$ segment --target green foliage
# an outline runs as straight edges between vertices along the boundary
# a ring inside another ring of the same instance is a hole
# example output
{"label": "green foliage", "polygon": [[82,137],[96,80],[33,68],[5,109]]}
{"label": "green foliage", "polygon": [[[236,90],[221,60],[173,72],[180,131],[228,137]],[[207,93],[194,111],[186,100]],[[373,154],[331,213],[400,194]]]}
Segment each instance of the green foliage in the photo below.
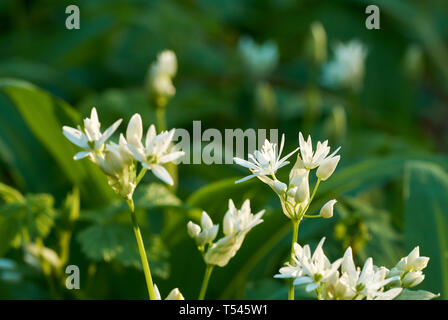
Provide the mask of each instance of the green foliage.
{"label": "green foliage", "polygon": [[[185,128],[191,132],[192,120],[202,120],[202,129],[251,128],[279,128],[286,136],[286,153],[296,147],[298,131],[312,135],[313,141],[329,139],[331,147],[342,146],[340,164],[332,178],[321,185],[310,212],[316,213],[326,200],[338,199],[333,219],[305,221],[300,227],[299,242],[313,244],[326,235],[326,251],[331,258],[340,257],[347,244],[355,246],[355,260],[363,262],[370,255],[379,264],[391,266],[418,244],[421,255],[430,257],[425,280],[419,287],[448,298],[448,244],[447,240],[448,148],[448,58],[446,18],[448,10],[447,1],[375,1],[381,7],[381,30],[364,29],[366,0],[328,1],[139,1],[78,1],[81,9],[81,30],[67,30],[64,26],[65,1],[48,0],[42,3],[14,1],[0,2],[1,35],[0,42],[0,299],[17,298],[44,299],[50,298],[143,299],[146,293],[128,207],[113,193],[101,171],[88,160],[74,161],[72,156],[79,150],[62,135],[62,126],[78,126],[93,106],[97,107],[103,129],[122,117],[121,132],[134,112],[142,115],[145,129],[152,123],[158,125],[143,84],[149,65],[164,48],[176,51],[179,67],[174,82],[176,94],[166,107],[168,128]],[[249,233],[239,252],[226,267],[214,270],[207,295],[211,298],[283,299],[287,295],[285,282],[271,278],[288,258],[291,228],[271,190],[256,179],[237,185],[233,183],[248,172],[234,165],[179,165],[179,185],[176,191],[163,185],[149,172],[134,193],[136,212],[157,285],[162,293],[178,286],[186,298],[196,298],[204,269],[201,257],[187,233],[186,224],[189,220],[199,221],[202,210],[206,210],[215,222],[221,222],[230,197],[239,205],[248,197],[255,212],[266,208],[265,222]],[[333,44],[356,38],[365,43],[369,51],[362,90],[357,94],[324,86],[321,82],[322,67],[310,57],[310,25],[319,21],[326,30],[328,59],[334,56]],[[45,274],[45,267],[32,264],[22,257],[26,243],[50,249],[66,264],[78,264],[86,278],[86,285],[76,295],[49,283],[62,283],[61,269]],[[248,34],[258,43],[271,39],[278,45],[279,63],[271,73],[261,78],[251,77],[238,50],[238,40]],[[399,299],[430,298],[429,292],[404,290]],[[311,299],[315,298],[296,287],[296,298]],[[287,181],[286,169],[278,172],[279,179]],[[419,52],[418,62],[408,58],[414,52]]]}
{"label": "green foliage", "polygon": [[404,195],[405,199],[405,226],[406,246],[409,251],[416,246],[420,246],[420,252],[427,256],[431,257],[426,273],[429,275],[422,284],[422,288],[441,294],[444,299],[448,298],[448,239],[446,233],[448,226],[448,200],[447,196],[448,192],[448,173],[440,167],[431,163],[423,162],[409,162],[406,166],[406,174]]}
{"label": "green foliage", "polygon": [[[0,188],[5,196],[6,203],[0,205],[0,255],[4,254],[9,250],[11,246],[18,247],[23,243],[27,243],[36,237],[45,238],[49,233],[54,223],[55,214],[54,205],[54,200],[52,196],[48,194],[33,194],[22,196],[17,190],[7,187],[0,183]],[[2,191],[8,189],[6,194]],[[9,196],[14,193],[14,197]]]}

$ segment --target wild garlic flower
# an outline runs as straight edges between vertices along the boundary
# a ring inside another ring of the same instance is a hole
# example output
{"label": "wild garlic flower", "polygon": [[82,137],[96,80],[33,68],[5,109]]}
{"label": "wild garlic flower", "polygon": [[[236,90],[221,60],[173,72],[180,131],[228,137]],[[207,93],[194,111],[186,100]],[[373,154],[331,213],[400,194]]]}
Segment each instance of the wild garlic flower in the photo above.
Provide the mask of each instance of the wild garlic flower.
{"label": "wild garlic flower", "polygon": [[427,265],[429,261],[429,257],[421,257],[419,252],[419,248],[417,245],[411,252],[408,256],[402,258],[396,265],[389,273],[389,276],[398,276],[402,287],[407,288],[413,287],[418,285],[423,281],[425,277],[422,271]]}
{"label": "wild garlic flower", "polygon": [[[185,300],[183,296],[178,288],[174,288],[165,299],[166,300]],[[162,300],[160,293],[156,284],[154,284],[154,289],[156,297],[156,300]]]}
{"label": "wild garlic flower", "polygon": [[267,41],[261,45],[256,44],[252,38],[248,37],[242,37],[239,41],[238,45],[240,53],[247,68],[251,75],[255,77],[263,77],[269,74],[276,66],[278,62],[279,56],[278,48],[276,44],[271,41]]}
{"label": "wild garlic flower", "polygon": [[402,291],[393,289],[385,291],[382,289],[389,283],[396,280],[397,277],[387,278],[388,269],[384,267],[378,267],[374,265],[371,257],[367,259],[363,267],[362,271],[355,267],[351,248],[349,246],[344,255],[342,265],[342,275],[340,279],[340,282],[345,285],[347,289],[345,293],[345,298],[356,299],[360,299],[365,298],[369,300],[375,299],[389,300],[395,298]]}
{"label": "wild garlic flower", "polygon": [[79,125],[77,129],[66,126],[63,127],[63,134],[69,141],[85,150],[77,153],[74,157],[74,160],[79,160],[89,156],[91,160],[95,162],[96,158],[95,157],[103,151],[105,142],[109,139],[119,126],[123,119],[120,119],[115,122],[102,133],[100,132],[101,125],[98,119],[96,108],[92,108],[90,118],[84,118],[84,126],[83,130]]}
{"label": "wild garlic flower", "polygon": [[366,260],[362,269],[356,267],[353,258],[351,247],[346,250],[343,257],[332,263],[327,259],[322,248],[325,237],[323,238],[312,255],[308,245],[302,247],[296,243],[294,249],[293,262],[285,264],[273,278],[294,278],[294,285],[306,285],[306,291],[316,291],[319,299],[350,300],[359,300],[363,299],[372,300],[413,299],[431,299],[438,296],[423,290],[414,291],[405,289],[407,285],[400,283],[399,279],[405,277],[405,272],[421,272],[428,262],[428,257],[419,257],[418,248],[414,249],[409,256],[401,259],[395,268],[390,271],[384,267],[376,267],[371,257]]}
{"label": "wild garlic flower", "polygon": [[184,151],[177,151],[172,148],[172,142],[175,131],[175,129],[168,131],[164,131],[157,135],[155,126],[151,125],[146,133],[145,146],[142,142],[143,131],[142,120],[139,114],[135,114],[130,120],[127,131],[127,145],[133,157],[142,164],[143,167],[152,171],[155,176],[169,185],[173,185],[173,180],[169,173],[163,166],[164,164],[175,161],[184,155]]}
{"label": "wild garlic flower", "polygon": [[213,242],[217,235],[219,227],[219,225],[214,225],[212,220],[207,213],[203,210],[201,220],[201,227],[191,221],[187,225],[189,235],[195,240],[198,247],[200,251],[204,250],[205,245],[210,244]]}
{"label": "wild garlic flower", "polygon": [[339,259],[332,263],[329,260],[324,253],[322,247],[325,240],[325,237],[320,241],[313,254],[310,259],[307,255],[296,255],[297,262],[301,266],[302,274],[294,279],[294,285],[299,285],[306,284],[305,290],[308,292],[315,290],[323,283],[324,283],[331,277],[336,273],[343,259]]}
{"label": "wild garlic flower", "polygon": [[[303,167],[307,170],[311,170],[326,164],[329,168],[321,171],[322,175],[325,179],[321,180],[326,180],[334,171],[341,156],[335,156],[340,149],[340,147],[335,150],[331,155],[328,155],[330,151],[330,147],[328,145],[328,139],[322,143],[319,140],[316,147],[316,149],[313,153],[313,150],[311,136],[308,136],[307,141],[305,141],[301,132],[299,132],[299,137],[300,153],[301,159],[303,163]],[[319,174],[319,168],[318,170],[318,176]]]}
{"label": "wild garlic flower", "polygon": [[172,78],[176,75],[177,69],[177,60],[176,56],[174,52],[170,50],[166,50],[158,54],[157,61],[152,64],[148,72],[147,80],[150,92],[155,95],[155,99],[158,106],[163,107],[165,106],[168,99],[175,95],[176,90],[172,82]]}
{"label": "wild garlic flower", "polygon": [[244,167],[248,168],[252,173],[252,174],[235,182],[238,183],[246,181],[254,177],[270,175],[274,176],[277,170],[286,165],[290,163],[286,160],[300,148],[296,149],[284,157],[280,158],[283,150],[284,144],[284,133],[282,137],[279,151],[277,148],[277,144],[270,142],[266,139],[262,147],[261,151],[255,150],[253,154],[249,154],[249,161],[236,157],[234,157],[235,163]]}
{"label": "wild garlic flower", "polygon": [[[279,153],[276,145],[266,140],[261,151],[256,150],[253,154],[248,154],[249,161],[238,158],[233,158],[236,164],[249,168],[252,174],[235,182],[237,183],[242,182],[255,177],[270,186],[278,196],[280,200],[283,212],[290,219],[300,221],[306,214],[312,200],[310,192],[309,181],[309,171],[318,167],[316,174],[321,181],[325,181],[333,174],[340,159],[340,156],[335,154],[341,149],[337,148],[330,156],[330,148],[327,141],[322,143],[318,141],[317,148],[313,153],[311,137],[308,137],[307,141],[304,140],[302,133],[299,133],[299,147],[286,156],[280,159],[284,143],[284,134],[282,137]],[[287,159],[299,149],[300,149],[296,162],[290,172],[289,177],[289,185],[277,179],[275,174],[278,169],[288,164]],[[322,208],[320,217],[330,218],[333,213],[333,207],[337,200],[331,200]]]}
{"label": "wild garlic flower", "polygon": [[[201,222],[203,230],[197,225],[190,221],[187,226],[189,235],[196,240],[199,249],[203,254],[204,260],[207,265],[216,265],[222,267],[226,265],[232,257],[234,257],[241,246],[247,233],[255,226],[263,222],[261,218],[264,213],[264,209],[256,214],[252,213],[249,200],[245,201],[240,209],[236,208],[232,200],[230,198],[228,211],[226,213],[223,220],[223,229],[224,237],[220,239],[215,243],[211,242],[215,239],[218,228],[216,224],[216,231],[208,239],[207,236],[202,237],[210,241],[204,242],[201,237],[201,233],[205,230],[212,230],[213,223],[208,216],[202,216]],[[204,249],[206,244],[208,244],[208,248]]]}
{"label": "wild garlic flower", "polygon": [[235,256],[237,252],[240,248],[248,232],[257,225],[263,222],[261,218],[265,212],[263,210],[254,215],[251,211],[250,204],[250,200],[245,200],[240,210],[237,209],[231,199],[229,199],[229,208],[224,217],[223,224],[224,225],[223,230],[225,237],[212,244],[205,254],[204,257],[205,262],[209,265],[217,265],[221,267],[225,266],[231,258]]}
{"label": "wild garlic flower", "polygon": [[334,51],[335,52],[334,59],[324,66],[323,75],[323,83],[332,87],[338,87],[347,88],[356,91],[361,88],[365,71],[365,61],[367,54],[367,49],[362,43],[356,40],[353,40],[345,44],[340,43],[335,46]]}
{"label": "wild garlic flower", "polygon": [[108,183],[117,194],[126,199],[131,199],[134,191],[137,185],[136,178],[136,169],[133,158],[127,146],[127,142],[123,135],[120,133],[119,144],[112,142],[108,143],[105,148],[104,157],[97,157],[97,162],[99,166],[108,177]]}

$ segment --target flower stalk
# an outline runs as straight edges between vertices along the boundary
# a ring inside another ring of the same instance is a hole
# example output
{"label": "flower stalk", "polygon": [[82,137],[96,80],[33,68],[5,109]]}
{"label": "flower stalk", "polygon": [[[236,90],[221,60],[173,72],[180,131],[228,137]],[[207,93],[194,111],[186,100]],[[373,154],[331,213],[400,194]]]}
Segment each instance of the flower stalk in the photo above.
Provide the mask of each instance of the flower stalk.
{"label": "flower stalk", "polygon": [[[291,245],[290,262],[291,266],[294,262],[294,244],[297,243],[298,237],[298,233],[300,221],[298,220],[292,220],[293,228],[292,241]],[[294,280],[293,280],[289,282],[288,296],[288,300],[294,300]]]}
{"label": "flower stalk", "polygon": [[145,276],[148,292],[150,300],[155,300],[157,299],[151,274],[150,268],[147,257],[143,241],[140,230],[135,213],[134,203],[132,199],[128,199],[127,202],[131,212],[131,216],[133,224],[133,228],[138,246],[139,252],[141,258],[143,269]]}
{"label": "flower stalk", "polygon": [[214,265],[210,265],[208,264],[207,263],[205,272],[199,295],[198,300],[204,300],[206,292],[208,285],[213,269]]}

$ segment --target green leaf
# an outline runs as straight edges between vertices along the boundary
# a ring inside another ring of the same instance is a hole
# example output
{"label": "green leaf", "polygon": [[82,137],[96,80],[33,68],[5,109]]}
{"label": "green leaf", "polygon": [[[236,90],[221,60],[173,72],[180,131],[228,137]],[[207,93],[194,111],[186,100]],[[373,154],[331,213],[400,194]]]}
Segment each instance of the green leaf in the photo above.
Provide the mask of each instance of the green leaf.
{"label": "green leaf", "polygon": [[448,238],[445,231],[448,230],[448,196],[448,174],[440,166],[427,162],[420,162],[415,161],[406,163],[404,191],[405,211],[405,240],[408,251],[419,245],[421,255],[431,257],[428,266],[425,270],[425,281],[420,285],[425,289],[442,294],[442,298],[448,298]]}
{"label": "green leaf", "polygon": [[[125,266],[132,266],[141,269],[141,261],[136,240],[132,232],[132,227],[118,224],[107,224],[103,225],[95,224],[78,233],[77,239],[81,245],[82,251],[91,259],[97,261],[117,261]],[[158,237],[150,237],[144,236],[144,242],[151,269],[154,274],[162,278],[168,277],[169,273],[169,266],[166,262],[168,255],[168,251]]]}
{"label": "green leaf", "polygon": [[436,295],[428,291],[422,290],[414,290],[404,289],[396,299],[397,300],[430,300],[438,297],[440,295]]}
{"label": "green leaf", "polygon": [[[10,79],[0,79],[0,94],[6,95],[12,102],[12,106],[19,112],[27,126],[34,136],[53,158],[67,178],[72,184],[79,185],[85,194],[95,194],[97,200],[104,201],[113,198],[113,192],[107,184],[106,180],[102,173],[92,164],[87,161],[73,161],[73,155],[79,150],[62,135],[62,128],[64,125],[75,126],[80,123],[80,119],[76,111],[63,101],[36,87],[29,83],[22,81]],[[11,152],[15,152],[21,148],[25,149],[29,143],[25,138],[9,142],[14,146]],[[33,166],[38,165],[32,162],[28,165]],[[1,125],[4,119],[0,119]],[[8,104],[7,108],[12,108]]]}
{"label": "green leaf", "polygon": [[21,193],[17,190],[9,186],[2,183],[0,183],[0,197],[4,199],[6,203],[7,202],[12,202],[23,201],[23,197]]}
{"label": "green leaf", "polygon": [[53,207],[54,203],[53,196],[46,194],[31,194],[24,197],[25,201],[20,201],[8,203],[0,206],[0,255],[6,253],[11,246],[20,246],[24,241],[25,243],[37,237],[45,238],[49,233],[54,223],[55,211]]}

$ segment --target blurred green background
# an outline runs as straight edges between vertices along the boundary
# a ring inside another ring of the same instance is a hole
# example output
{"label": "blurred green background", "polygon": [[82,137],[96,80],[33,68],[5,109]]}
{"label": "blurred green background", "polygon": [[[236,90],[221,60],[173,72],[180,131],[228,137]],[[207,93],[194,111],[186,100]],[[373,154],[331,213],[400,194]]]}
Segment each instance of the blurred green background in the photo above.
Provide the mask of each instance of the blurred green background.
{"label": "blurred green background", "polygon": [[[342,146],[340,164],[333,177],[321,186],[311,210],[316,212],[327,199],[339,199],[333,219],[312,219],[301,224],[299,243],[313,246],[326,235],[326,251],[331,260],[341,256],[347,246],[352,245],[358,266],[370,255],[376,264],[391,267],[418,244],[422,255],[431,257],[424,282],[419,286],[448,298],[448,15],[448,3],[443,0],[312,1],[270,0],[220,1],[216,0],[156,1],[87,0],[83,1],[37,0],[5,0],[0,2],[0,269],[0,299],[145,299],[147,294],[127,206],[110,190],[102,173],[86,160],[76,162],[71,159],[77,150],[62,134],[62,125],[77,126],[95,105],[104,128],[118,118],[125,119],[121,131],[135,111],[141,114],[146,126],[156,121],[144,85],[147,69],[161,50],[172,49],[178,57],[178,73],[174,80],[176,94],[166,107],[168,127],[192,129],[192,120],[202,120],[202,128],[277,128],[286,135],[286,153],[297,147],[299,131],[312,135],[313,141],[329,139],[331,147]],[[136,193],[136,205],[155,280],[163,296],[177,286],[187,299],[197,298],[204,270],[203,262],[186,230],[186,221],[198,218],[202,209],[207,211],[216,223],[221,221],[231,197],[239,207],[245,198],[250,198],[253,210],[266,209],[265,222],[250,232],[236,257],[224,268],[215,268],[207,295],[210,299],[286,299],[287,288],[284,282],[272,278],[289,255],[291,236],[290,223],[282,213],[278,199],[268,187],[255,179],[243,184],[234,184],[246,171],[235,165],[179,165],[179,189],[175,194],[149,174]],[[362,88],[358,91],[331,88],[321,83],[322,63],[316,63],[311,26],[319,21],[326,31],[328,61],[334,57],[334,43],[359,39],[368,49]],[[269,72],[254,75],[245,63],[238,44],[243,36],[252,37],[256,43],[271,41],[278,47],[278,61]],[[66,263],[78,265],[81,272],[81,290],[68,291],[64,285]],[[365,9],[368,4],[377,4],[381,11],[381,30],[367,30]],[[80,7],[81,25],[80,30],[67,30],[65,9],[71,3]],[[46,254],[36,257],[26,243],[45,249]],[[287,180],[288,169],[279,170],[279,178]],[[296,298],[310,298],[297,288]]]}

